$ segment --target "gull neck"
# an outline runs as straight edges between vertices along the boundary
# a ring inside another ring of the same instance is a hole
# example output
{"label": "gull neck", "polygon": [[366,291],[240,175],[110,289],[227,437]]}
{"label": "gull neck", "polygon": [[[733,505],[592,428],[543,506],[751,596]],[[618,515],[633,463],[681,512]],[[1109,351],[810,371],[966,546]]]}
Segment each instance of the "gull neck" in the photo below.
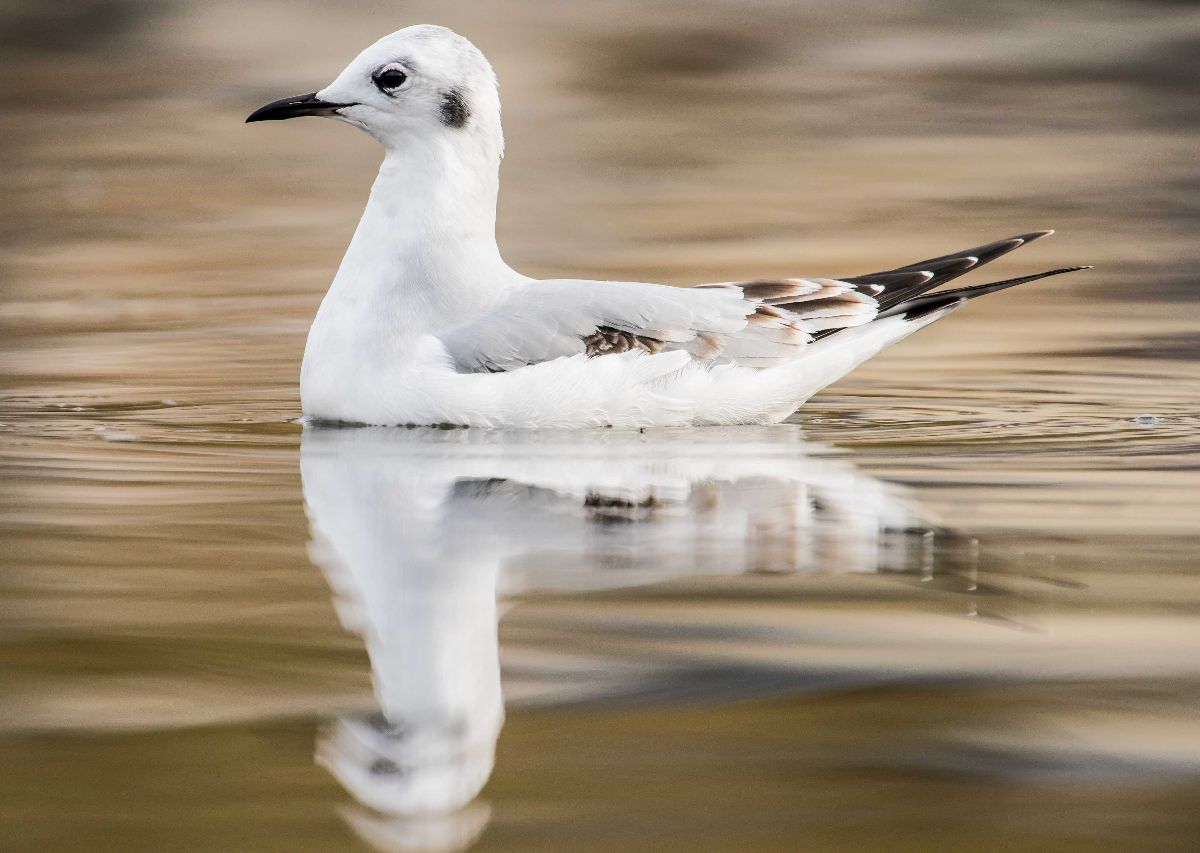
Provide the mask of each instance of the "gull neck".
{"label": "gull neck", "polygon": [[452,136],[443,132],[430,137],[407,136],[390,143],[362,217],[329,293],[340,301],[365,302],[414,331],[427,332],[453,325],[490,306],[516,275],[503,261],[495,240],[495,226],[499,179],[499,152],[475,135]]}

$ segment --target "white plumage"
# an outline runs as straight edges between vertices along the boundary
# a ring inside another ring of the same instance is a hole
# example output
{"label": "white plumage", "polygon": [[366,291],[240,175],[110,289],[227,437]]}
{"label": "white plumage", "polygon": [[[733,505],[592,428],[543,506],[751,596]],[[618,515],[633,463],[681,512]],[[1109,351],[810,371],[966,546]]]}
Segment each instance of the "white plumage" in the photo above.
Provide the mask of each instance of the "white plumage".
{"label": "white plumage", "polygon": [[845,279],[784,279],[678,288],[650,283],[529,279],[505,265],[495,242],[495,212],[503,138],[495,76],[483,55],[464,38],[442,27],[416,26],[389,35],[364,51],[325,90],[268,104],[248,121],[320,114],[364,129],[383,144],[386,156],[357,230],[309,334],[301,375],[302,404],[308,419],[381,425],[432,424],[512,428],[767,423],[783,420],[816,392],[875,354],[971,297],[1040,276],[927,295],[928,290],[1048,232],[1035,232],[896,270]]}

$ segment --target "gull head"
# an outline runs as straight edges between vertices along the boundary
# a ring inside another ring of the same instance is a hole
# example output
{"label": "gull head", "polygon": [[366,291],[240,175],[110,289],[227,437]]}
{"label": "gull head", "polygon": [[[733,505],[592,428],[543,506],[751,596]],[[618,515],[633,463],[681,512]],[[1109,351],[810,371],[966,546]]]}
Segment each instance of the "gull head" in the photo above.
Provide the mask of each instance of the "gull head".
{"label": "gull head", "polygon": [[499,100],[495,75],[486,58],[471,42],[448,28],[430,25],[411,26],[384,37],[360,53],[328,86],[315,92],[281,99],[261,107],[247,118],[247,122],[278,120],[304,116],[330,117],[361,128],[390,149],[402,148],[415,142],[485,140],[502,147]]}

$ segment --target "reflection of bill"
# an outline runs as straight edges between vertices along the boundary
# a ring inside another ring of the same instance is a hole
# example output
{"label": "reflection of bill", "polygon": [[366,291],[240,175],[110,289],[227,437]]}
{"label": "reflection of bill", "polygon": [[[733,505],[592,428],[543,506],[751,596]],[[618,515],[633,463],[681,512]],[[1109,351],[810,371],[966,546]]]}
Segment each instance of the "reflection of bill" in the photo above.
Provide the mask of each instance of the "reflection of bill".
{"label": "reflection of bill", "polygon": [[348,818],[362,836],[380,849],[454,849],[468,845],[487,823],[486,806],[471,803],[489,778],[504,714],[497,634],[498,600],[532,588],[593,589],[651,583],[685,575],[815,571],[873,571],[908,562],[889,533],[913,528],[913,516],[891,487],[855,471],[846,463],[816,455],[792,426],[729,430],[539,434],[423,429],[305,429],[301,455],[304,491],[312,532],[312,555],[329,579],[343,624],[366,639],[380,712],[364,717],[343,717],[327,727],[317,757],[368,811]]}

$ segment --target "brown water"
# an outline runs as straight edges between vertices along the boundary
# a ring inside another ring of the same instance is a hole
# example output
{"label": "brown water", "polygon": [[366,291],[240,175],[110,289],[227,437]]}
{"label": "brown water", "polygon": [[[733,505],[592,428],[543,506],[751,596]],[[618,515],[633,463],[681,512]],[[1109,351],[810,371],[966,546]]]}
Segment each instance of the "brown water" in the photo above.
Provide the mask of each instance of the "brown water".
{"label": "brown water", "polygon": [[[14,850],[881,849],[1194,849],[1200,839],[1200,301],[1196,296],[1200,8],[1188,3],[779,3],[410,4],[388,15],[372,3],[8,3],[0,12],[6,97],[0,154],[0,467],[1,847]],[[509,143],[500,229],[508,260],[525,272],[695,282],[766,274],[858,274],[1038,227],[1061,233],[1003,261],[1007,275],[1084,262],[1096,270],[984,300],[854,373],[778,428],[563,435],[423,430],[301,431],[295,378],[307,325],[351,232],[378,156],[351,129],[314,121],[245,128],[240,119],[260,102],[320,87],[364,44],[390,29],[425,20],[456,26],[489,53],[501,78]]]}

